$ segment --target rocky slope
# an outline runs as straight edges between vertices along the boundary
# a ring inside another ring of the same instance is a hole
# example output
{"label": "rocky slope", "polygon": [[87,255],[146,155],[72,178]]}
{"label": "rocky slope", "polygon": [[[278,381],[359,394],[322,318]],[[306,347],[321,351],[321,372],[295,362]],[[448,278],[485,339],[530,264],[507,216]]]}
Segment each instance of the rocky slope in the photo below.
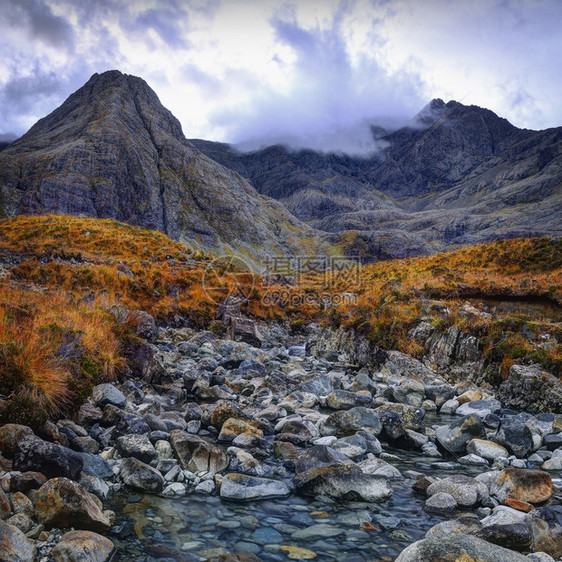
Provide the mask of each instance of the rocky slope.
{"label": "rocky slope", "polygon": [[33,126],[28,133],[0,152],[0,215],[57,213],[112,218],[161,231],[194,247],[221,252],[231,251],[254,258],[259,255],[295,252],[314,244],[314,232],[285,210],[281,204],[257,193],[247,180],[206,156],[185,139],[179,121],[160,104],[157,96],[142,79],[115,71],[95,75],[56,110]]}
{"label": "rocky slope", "polygon": [[280,200],[299,218],[328,233],[349,231],[343,239],[343,246],[369,257],[400,257],[425,253],[459,244],[468,244],[508,237],[544,234],[558,236],[562,233],[559,218],[562,212],[562,128],[540,131],[520,130],[487,109],[434,99],[417,117],[415,125],[391,132],[373,128],[373,134],[382,150],[370,158],[356,158],[341,154],[323,154],[307,150],[295,152],[278,145],[250,153],[240,153],[228,145],[196,140],[190,141],[210,157],[247,177],[260,192]]}

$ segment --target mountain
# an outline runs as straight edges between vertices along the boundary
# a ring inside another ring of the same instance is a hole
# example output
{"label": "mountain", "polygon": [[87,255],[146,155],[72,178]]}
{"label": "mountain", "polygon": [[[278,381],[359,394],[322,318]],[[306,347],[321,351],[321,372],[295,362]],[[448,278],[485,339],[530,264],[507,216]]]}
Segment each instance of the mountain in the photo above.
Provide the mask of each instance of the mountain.
{"label": "mountain", "polygon": [[358,252],[368,258],[418,255],[456,246],[503,238],[543,235],[559,236],[562,232],[562,128],[535,131],[518,129],[489,110],[435,99],[419,113],[413,125],[392,132],[373,127],[373,137],[382,148],[371,157],[361,158],[340,154],[326,154],[308,150],[293,151],[283,146],[273,146],[249,153],[238,152],[234,146],[199,140],[190,141],[210,157],[246,177],[260,193],[278,199],[297,217],[324,232],[329,239],[339,242],[349,253]]}
{"label": "mountain", "polygon": [[315,232],[292,215],[277,201],[259,194],[247,179],[205,155],[184,137],[179,121],[161,104],[156,94],[142,79],[115,71],[109,71],[102,74],[94,74],[89,81],[49,115],[37,122],[27,133],[0,152],[0,217],[24,214],[61,214],[111,218],[161,231],[196,248],[245,256],[255,263],[259,255],[302,252],[304,248],[315,247]]}

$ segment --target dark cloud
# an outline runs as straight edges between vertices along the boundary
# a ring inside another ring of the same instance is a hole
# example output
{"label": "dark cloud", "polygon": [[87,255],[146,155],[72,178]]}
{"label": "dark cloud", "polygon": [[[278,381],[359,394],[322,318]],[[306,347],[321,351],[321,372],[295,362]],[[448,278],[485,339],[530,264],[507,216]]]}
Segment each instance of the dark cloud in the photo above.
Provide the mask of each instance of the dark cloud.
{"label": "dark cloud", "polygon": [[425,104],[416,91],[417,76],[403,74],[390,77],[373,57],[352,62],[349,54],[342,23],[347,10],[343,9],[335,13],[329,26],[308,29],[300,25],[295,18],[275,18],[270,21],[279,44],[290,47],[296,57],[289,92],[280,93],[271,88],[264,88],[246,105],[225,108],[214,115],[215,123],[226,128],[228,137],[244,151],[275,143],[285,144],[295,148],[307,147],[325,151],[333,151],[364,155],[375,151],[380,147],[371,136],[371,123],[386,127],[395,127],[409,119],[415,111]]}
{"label": "dark cloud", "polygon": [[0,0],[0,18],[5,20],[9,26],[26,29],[29,34],[33,39],[41,41],[53,47],[71,49],[74,43],[74,30],[68,21],[62,17],[54,14],[49,6],[43,0]]}

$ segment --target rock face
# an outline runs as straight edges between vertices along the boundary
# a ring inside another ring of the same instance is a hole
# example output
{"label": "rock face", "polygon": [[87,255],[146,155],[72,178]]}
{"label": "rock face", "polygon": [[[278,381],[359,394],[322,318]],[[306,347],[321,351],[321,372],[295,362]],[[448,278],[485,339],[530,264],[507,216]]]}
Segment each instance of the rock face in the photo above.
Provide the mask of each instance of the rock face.
{"label": "rock face", "polygon": [[555,377],[537,365],[526,366],[520,365],[514,365],[510,368],[508,379],[501,384],[498,391],[498,396],[507,408],[519,409],[533,413],[543,412],[562,413],[562,383]]}
{"label": "rock face", "polygon": [[391,132],[378,129],[373,135],[386,146],[372,157],[360,158],[342,154],[323,154],[310,150],[292,151],[279,145],[248,153],[241,153],[228,145],[203,141],[190,141],[208,156],[247,177],[260,192],[282,201],[292,213],[322,230],[334,233],[355,230],[345,243],[349,252],[362,251],[366,258],[402,257],[422,253],[431,253],[431,244],[443,245],[475,243],[502,236],[547,235],[558,229],[558,218],[562,210],[562,199],[558,188],[562,171],[560,151],[562,128],[540,131],[520,130],[487,109],[434,99],[419,115],[414,125]]}
{"label": "rock face", "polygon": [[26,134],[0,153],[0,215],[11,216],[18,214],[82,214],[102,218],[112,218],[162,231],[172,237],[206,249],[252,250],[251,255],[301,250],[306,238],[314,238],[313,231],[287,212],[280,203],[261,195],[240,175],[210,159],[185,139],[179,122],[160,102],[156,94],[142,79],[115,71],[95,75],[52,113],[35,124]]}

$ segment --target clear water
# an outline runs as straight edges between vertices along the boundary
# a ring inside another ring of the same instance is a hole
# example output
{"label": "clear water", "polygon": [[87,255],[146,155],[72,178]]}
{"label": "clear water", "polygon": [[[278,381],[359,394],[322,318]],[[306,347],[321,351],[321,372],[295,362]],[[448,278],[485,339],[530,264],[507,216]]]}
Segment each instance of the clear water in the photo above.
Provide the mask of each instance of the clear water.
{"label": "clear water", "polygon": [[[413,492],[412,485],[415,480],[413,476],[393,481],[393,495],[390,500],[379,503],[349,502],[335,502],[326,498],[308,499],[293,495],[288,498],[244,503],[221,500],[221,497],[195,494],[179,498],[166,498],[157,496],[126,493],[113,498],[110,508],[116,511],[116,523],[111,537],[119,548],[114,560],[135,560],[139,561],[168,560],[180,561],[205,560],[230,552],[252,552],[265,561],[289,560],[287,546],[304,548],[317,554],[316,560],[377,561],[392,561],[408,545],[424,536],[428,529],[446,518],[426,513],[423,509],[425,498]],[[397,455],[401,460],[390,462],[403,473],[410,471],[431,475],[447,476],[454,473],[435,468],[431,465],[440,460],[421,456],[418,452],[401,450],[385,447],[385,451]],[[453,471],[474,476],[485,469],[460,466]],[[296,538],[293,533],[309,528],[312,536]],[[430,415],[427,421],[429,426],[439,419]],[[440,419],[438,423],[449,423],[449,417]],[[321,528],[312,527],[321,524]]]}

